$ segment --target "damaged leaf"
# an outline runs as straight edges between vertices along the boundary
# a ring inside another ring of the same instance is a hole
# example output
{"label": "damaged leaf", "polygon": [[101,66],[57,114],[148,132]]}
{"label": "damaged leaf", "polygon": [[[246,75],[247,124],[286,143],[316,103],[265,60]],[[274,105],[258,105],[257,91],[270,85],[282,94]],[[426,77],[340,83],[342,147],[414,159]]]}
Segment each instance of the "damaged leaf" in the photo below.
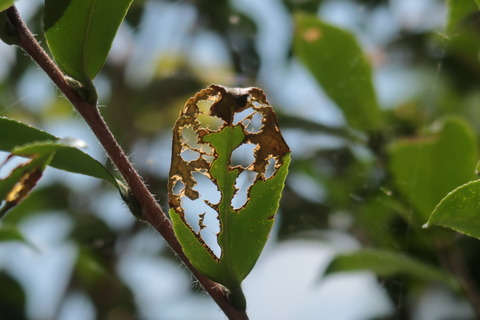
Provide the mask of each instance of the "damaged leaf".
{"label": "damaged leaf", "polygon": [[188,101],[175,125],[173,133],[172,162],[168,187],[169,193],[170,215],[175,233],[185,253],[195,267],[209,278],[224,285],[229,291],[232,302],[239,308],[245,308],[245,301],[240,284],[252,269],[266,242],[278,207],[290,159],[290,151],[281,134],[275,113],[267,101],[263,91],[257,88],[226,88],[215,84],[198,93]]}
{"label": "damaged leaf", "polygon": [[[41,177],[46,167],[52,159],[54,154],[52,153],[47,153],[33,158],[25,163],[19,165],[4,179],[0,179],[0,201],[4,202],[0,209],[0,217],[2,217],[6,212],[14,207],[24,199],[35,186],[38,181]],[[13,158],[15,154],[10,154],[1,166],[3,166]]]}

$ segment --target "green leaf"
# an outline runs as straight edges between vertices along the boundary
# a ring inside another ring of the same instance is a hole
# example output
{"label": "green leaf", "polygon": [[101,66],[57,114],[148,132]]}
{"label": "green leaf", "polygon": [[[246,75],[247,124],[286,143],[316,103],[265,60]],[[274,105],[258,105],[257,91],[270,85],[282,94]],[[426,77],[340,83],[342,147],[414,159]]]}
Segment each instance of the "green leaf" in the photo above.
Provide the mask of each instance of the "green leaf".
{"label": "green leaf", "polygon": [[72,141],[62,140],[46,132],[27,125],[9,118],[0,117],[0,150],[9,152],[15,149],[18,155],[22,155],[29,156],[38,152],[56,151],[50,165],[58,169],[90,176],[108,181],[119,189],[119,183],[112,174],[99,162],[87,154],[77,148]]}
{"label": "green leaf", "polygon": [[47,43],[57,63],[71,77],[88,86],[104,65],[116,33],[127,12],[129,7],[133,0],[45,0],[44,26]]}
{"label": "green leaf", "polygon": [[372,73],[370,65],[355,38],[351,33],[326,23],[313,16],[298,14],[295,18],[296,29],[294,39],[294,49],[298,57],[314,76],[326,93],[342,110],[349,124],[354,127],[364,130],[374,130],[379,128],[382,122],[381,115],[372,81]]}
{"label": "green leaf", "polygon": [[4,226],[0,225],[0,242],[8,242],[15,241],[23,243],[33,248],[35,248],[23,235],[19,230],[13,227],[9,226]]}
{"label": "green leaf", "polygon": [[415,222],[421,226],[428,218],[435,207],[446,194],[458,186],[475,179],[474,171],[478,157],[477,143],[472,128],[463,120],[459,118],[447,118],[443,123],[438,133],[434,133],[419,137],[401,140],[391,145],[389,149],[390,160],[390,169],[393,174],[397,188],[415,209]]}
{"label": "green leaf", "polygon": [[20,36],[16,28],[12,23],[7,13],[7,11],[0,11],[0,39],[5,43],[9,45],[14,45],[18,44],[20,40]]}
{"label": "green leaf", "polygon": [[0,12],[5,10],[14,5],[14,0],[0,0]]}
{"label": "green leaf", "polygon": [[446,31],[446,37],[442,37],[442,42],[446,44],[446,49],[448,54],[461,62],[462,65],[471,66],[474,68],[478,68],[478,53],[480,50],[480,38],[478,30],[478,1],[450,0],[448,2],[448,13]]}
{"label": "green leaf", "polygon": [[480,221],[479,217],[480,213],[480,180],[476,180],[463,185],[457,188],[451,192],[440,202],[431,215],[425,227],[429,227],[432,225],[438,225],[444,227],[449,228],[475,238],[480,239]]}
{"label": "green leaf", "polygon": [[[256,88],[232,89],[212,85],[189,100],[174,127],[172,161],[169,182],[170,215],[176,235],[185,253],[195,267],[209,278],[224,285],[229,290],[232,303],[239,308],[244,309],[246,305],[240,284],[254,266],[268,238],[279,203],[290,160],[290,152],[279,131],[276,116],[261,90]],[[204,238],[206,227],[203,220],[208,209],[218,216],[220,230],[216,238],[222,254],[215,253]],[[232,201],[239,192],[237,178],[245,173],[255,177],[247,192],[247,198],[244,204],[237,208]],[[252,155],[251,163],[240,165],[233,165],[232,152],[245,144],[254,145],[256,149]],[[198,175],[213,182],[219,193],[219,200],[211,201],[198,191],[203,182]],[[201,202],[195,206],[197,218],[193,223],[185,203],[196,200]],[[186,159],[184,155],[188,151],[197,153],[196,159]],[[271,166],[272,172],[268,172],[269,164],[276,164]],[[202,203],[208,207],[202,209]]]}
{"label": "green leaf", "polygon": [[390,251],[371,249],[365,249],[349,253],[339,254],[330,262],[324,274],[331,274],[336,272],[357,271],[367,270],[373,272],[378,276],[385,277],[400,275],[406,275],[417,278],[421,280],[435,281],[444,283],[457,290],[458,285],[455,279],[450,275],[439,269],[400,253]]}
{"label": "green leaf", "polygon": [[448,3],[447,29],[447,33],[454,34],[460,30],[462,26],[466,18],[478,10],[480,5],[480,1],[478,0],[473,1],[455,0],[449,0]]}

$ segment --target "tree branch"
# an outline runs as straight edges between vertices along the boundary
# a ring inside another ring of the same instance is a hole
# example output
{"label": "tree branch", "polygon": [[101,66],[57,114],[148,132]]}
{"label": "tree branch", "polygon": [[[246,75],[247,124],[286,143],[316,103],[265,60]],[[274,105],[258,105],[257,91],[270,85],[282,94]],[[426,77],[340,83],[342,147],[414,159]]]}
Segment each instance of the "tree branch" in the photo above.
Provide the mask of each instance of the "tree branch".
{"label": "tree branch", "polygon": [[20,37],[18,45],[42,68],[84,119],[91,129],[105,150],[111,160],[125,180],[132,193],[140,205],[144,219],[155,227],[168,244],[198,280],[227,316],[233,320],[249,320],[246,312],[235,309],[228,301],[223,286],[208,279],[193,266],[185,255],[173,232],[172,225],[170,221],[146,186],[142,179],[129,161],[124,152],[112,134],[96,106],[81,99],[75,90],[71,87],[62,71],[57,66],[38,43],[18,13],[17,9],[13,6],[7,10],[8,16]]}

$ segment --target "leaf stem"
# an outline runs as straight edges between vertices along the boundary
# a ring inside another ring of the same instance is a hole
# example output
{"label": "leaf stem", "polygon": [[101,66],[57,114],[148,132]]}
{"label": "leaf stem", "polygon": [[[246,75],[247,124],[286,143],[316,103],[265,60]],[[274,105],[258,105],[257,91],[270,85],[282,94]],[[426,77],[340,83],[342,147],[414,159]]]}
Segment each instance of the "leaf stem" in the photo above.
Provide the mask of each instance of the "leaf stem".
{"label": "leaf stem", "polygon": [[177,255],[193,274],[230,320],[248,320],[247,314],[243,311],[238,310],[229,303],[222,286],[208,279],[193,267],[184,253],[173,232],[172,224],[160,206],[126,156],[102,117],[97,106],[82,99],[71,86],[62,72],[42,48],[19,15],[14,5],[7,10],[7,15],[21,37],[17,45],[25,51],[46,73],[84,119],[91,129],[105,150],[111,160],[125,180],[132,193],[141,207],[143,218],[157,230]]}

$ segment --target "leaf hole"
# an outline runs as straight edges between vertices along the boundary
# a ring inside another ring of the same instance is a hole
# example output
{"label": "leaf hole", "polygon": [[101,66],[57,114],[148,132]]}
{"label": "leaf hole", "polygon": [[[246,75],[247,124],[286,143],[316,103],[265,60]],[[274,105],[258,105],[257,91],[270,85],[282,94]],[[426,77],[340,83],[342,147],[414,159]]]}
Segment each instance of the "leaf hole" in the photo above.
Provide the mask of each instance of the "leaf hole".
{"label": "leaf hole", "polygon": [[218,93],[217,95],[211,96],[210,95],[208,99],[202,99],[197,101],[197,106],[200,112],[206,114],[210,114],[210,110],[212,105],[218,100],[219,96]]}
{"label": "leaf hole", "polygon": [[182,128],[182,141],[191,148],[198,149],[202,148],[201,147],[201,146],[198,142],[198,136],[194,129],[190,126],[186,126]]}
{"label": "leaf hole", "polygon": [[212,163],[215,158],[213,155],[208,155],[204,154],[203,156],[202,154],[202,158],[206,160],[208,163]]}
{"label": "leaf hole", "polygon": [[211,155],[213,155],[213,148],[207,143],[205,143],[201,145],[200,152],[204,154]]}
{"label": "leaf hole", "polygon": [[200,153],[191,149],[186,149],[180,153],[181,156],[184,161],[189,162],[195,160],[196,160],[200,157]]}
{"label": "leaf hole", "polygon": [[210,248],[217,258],[220,258],[222,249],[218,243],[218,235],[220,231],[220,224],[218,218],[218,214],[215,210],[210,207],[207,208],[202,218],[202,225],[204,226],[200,231],[200,236],[208,247]]}
{"label": "leaf hole", "polygon": [[255,160],[254,151],[257,146],[256,144],[246,143],[239,145],[236,149],[233,150],[231,157],[231,167],[240,166],[244,168],[248,168]]}
{"label": "leaf hole", "polygon": [[271,178],[274,174],[276,170],[277,159],[273,158],[273,157],[268,160],[264,174],[264,176],[265,180]]}
{"label": "leaf hole", "polygon": [[[199,192],[199,198],[193,200],[185,196],[181,197],[180,202],[185,214],[185,220],[192,230],[199,236],[215,255],[219,258],[221,254],[221,249],[218,243],[217,235],[220,231],[220,223],[218,217],[218,213],[207,203],[214,204],[218,204],[221,198],[221,194],[217,187],[209,178],[206,174],[197,171],[191,173],[197,184],[192,188]],[[174,188],[177,187],[175,183]]]}
{"label": "leaf hole", "polygon": [[203,200],[197,199],[193,200],[186,196],[182,196],[180,199],[181,207],[183,208],[185,215],[185,219],[189,226],[197,235],[200,231],[200,216],[204,213],[208,206]]}
{"label": "leaf hole", "polygon": [[258,109],[268,107],[268,104],[265,104],[258,101],[259,100],[250,99],[250,103],[254,106],[255,109]]}
{"label": "leaf hole", "polygon": [[176,195],[180,195],[180,193],[184,190],[185,186],[183,182],[179,179],[177,179],[174,183],[172,190],[173,194]]}
{"label": "leaf hole", "polygon": [[199,192],[200,196],[200,199],[206,200],[213,204],[218,204],[221,199],[221,192],[219,191],[217,186],[207,175],[200,172],[193,172],[192,175],[197,183],[193,189]]}
{"label": "leaf hole", "polygon": [[244,125],[245,129],[248,133],[259,133],[261,130],[263,126],[263,116],[261,113],[257,112],[245,119],[242,123]]}
{"label": "leaf hole", "polygon": [[257,176],[256,172],[248,170],[243,170],[238,176],[235,183],[236,192],[231,201],[231,205],[234,210],[237,210],[243,207],[247,202],[249,200],[248,193],[249,188],[253,185]]}
{"label": "leaf hole", "polygon": [[223,120],[215,116],[211,116],[206,114],[199,114],[197,118],[197,119],[200,123],[201,127],[215,131],[217,131],[221,129],[225,123]]}
{"label": "leaf hole", "polygon": [[0,180],[3,180],[10,176],[13,171],[14,170],[19,166],[27,164],[30,160],[30,159],[25,158],[17,156],[8,156],[10,157],[6,157],[4,161],[0,163]]}
{"label": "leaf hole", "polygon": [[234,115],[233,124],[235,125],[241,122],[248,117],[255,113],[255,110],[251,107],[239,112],[235,113]]}

